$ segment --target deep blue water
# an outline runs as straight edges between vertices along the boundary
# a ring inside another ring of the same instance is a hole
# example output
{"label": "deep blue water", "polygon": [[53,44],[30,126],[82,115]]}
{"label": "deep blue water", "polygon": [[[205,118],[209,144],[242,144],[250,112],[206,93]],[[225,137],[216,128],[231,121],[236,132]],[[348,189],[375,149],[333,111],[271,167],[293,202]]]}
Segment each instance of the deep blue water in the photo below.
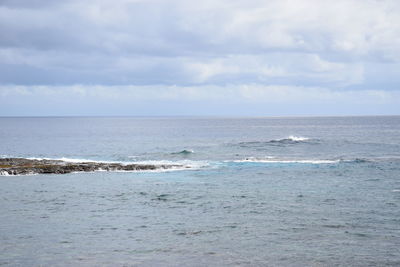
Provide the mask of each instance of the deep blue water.
{"label": "deep blue water", "polygon": [[111,172],[75,173],[64,175],[0,176],[0,265],[17,266],[232,266],[400,266],[400,116],[387,117],[265,118],[0,118],[0,156],[6,157],[63,158],[67,160],[90,160],[127,162],[180,163],[192,169],[164,172]]}

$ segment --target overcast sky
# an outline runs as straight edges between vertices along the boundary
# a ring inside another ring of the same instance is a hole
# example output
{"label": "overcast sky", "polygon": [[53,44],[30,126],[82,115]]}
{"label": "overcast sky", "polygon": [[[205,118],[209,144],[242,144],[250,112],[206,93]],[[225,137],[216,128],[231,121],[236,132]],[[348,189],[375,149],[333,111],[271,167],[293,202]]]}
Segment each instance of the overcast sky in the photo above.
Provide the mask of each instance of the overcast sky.
{"label": "overcast sky", "polygon": [[0,0],[0,116],[39,115],[43,116],[82,115],[235,115],[248,116],[327,115],[365,115],[400,114],[400,1],[396,0],[210,0],[85,0]]}

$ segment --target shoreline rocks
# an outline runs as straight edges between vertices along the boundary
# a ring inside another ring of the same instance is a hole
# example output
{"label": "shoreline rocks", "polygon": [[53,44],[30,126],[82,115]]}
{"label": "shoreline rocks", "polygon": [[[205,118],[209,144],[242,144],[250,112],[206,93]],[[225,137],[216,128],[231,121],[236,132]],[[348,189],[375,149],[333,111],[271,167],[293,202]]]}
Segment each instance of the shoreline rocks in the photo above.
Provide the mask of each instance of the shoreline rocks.
{"label": "shoreline rocks", "polygon": [[38,159],[14,158],[0,158],[0,175],[21,175],[44,174],[65,174],[75,172],[113,171],[136,171],[159,170],[164,170],[176,168],[186,168],[182,165],[167,165],[137,164],[108,163],[100,162],[81,162],[73,163],[60,160]]}

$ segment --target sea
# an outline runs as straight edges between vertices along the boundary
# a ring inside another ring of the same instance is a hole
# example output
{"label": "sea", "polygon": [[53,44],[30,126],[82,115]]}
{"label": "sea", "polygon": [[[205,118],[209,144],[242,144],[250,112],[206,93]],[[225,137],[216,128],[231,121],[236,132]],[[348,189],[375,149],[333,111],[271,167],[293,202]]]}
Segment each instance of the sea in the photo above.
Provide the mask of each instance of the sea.
{"label": "sea", "polygon": [[0,157],[7,157],[60,159],[73,162],[90,161],[157,164],[180,164],[183,168],[132,172],[100,172],[12,176],[3,174],[0,178],[0,266],[400,266],[400,116],[366,116],[362,117],[261,117],[251,118],[215,117],[0,117]]}

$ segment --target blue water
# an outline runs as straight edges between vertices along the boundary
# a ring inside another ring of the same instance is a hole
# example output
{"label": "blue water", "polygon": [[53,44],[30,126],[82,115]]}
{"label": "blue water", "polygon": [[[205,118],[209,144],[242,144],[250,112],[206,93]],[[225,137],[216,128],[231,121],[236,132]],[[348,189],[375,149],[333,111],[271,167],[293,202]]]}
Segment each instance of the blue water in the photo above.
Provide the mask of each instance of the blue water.
{"label": "blue water", "polygon": [[62,158],[66,160],[88,160],[124,162],[179,163],[192,169],[163,172],[101,172],[58,175],[0,176],[0,265],[11,266],[307,266],[400,266],[400,116],[387,117],[265,118],[0,118],[0,157]]}

